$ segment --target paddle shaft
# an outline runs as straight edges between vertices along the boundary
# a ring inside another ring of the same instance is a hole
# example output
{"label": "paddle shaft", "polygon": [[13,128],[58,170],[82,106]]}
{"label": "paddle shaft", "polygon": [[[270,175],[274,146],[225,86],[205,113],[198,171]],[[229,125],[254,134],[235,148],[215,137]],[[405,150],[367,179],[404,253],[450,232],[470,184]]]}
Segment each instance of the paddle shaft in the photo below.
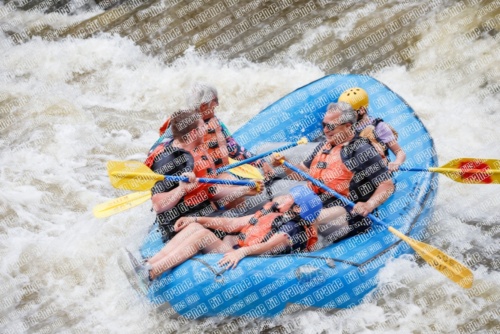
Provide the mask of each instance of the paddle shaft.
{"label": "paddle shaft", "polygon": [[299,141],[294,143],[288,144],[282,147],[265,152],[244,160],[240,161],[236,163],[221,167],[217,169],[217,174],[219,174],[233,168],[235,168],[239,166],[253,162],[267,156],[271,155],[272,153],[284,151],[285,150],[296,146],[303,143],[303,142]]}
{"label": "paddle shaft", "polygon": [[[293,165],[285,161],[284,160],[283,165],[297,173],[314,184],[314,185],[319,187],[335,196],[338,199],[344,202],[351,210],[354,206],[356,204],[349,200],[324,184]],[[371,213],[367,215],[373,222],[388,228],[389,226]]]}
{"label": "paddle shaft", "polygon": [[[197,178],[197,181],[201,183],[215,184],[234,185],[247,186],[254,187],[256,186],[255,182],[251,181],[243,180],[229,180],[221,179],[201,178]],[[176,181],[189,182],[189,179],[187,177],[177,176],[173,176],[165,175],[165,179],[171,181]]]}
{"label": "paddle shaft", "polygon": [[[126,172],[112,172],[111,175],[117,177],[124,178],[128,178],[141,180],[153,180],[160,181],[165,180],[177,182],[181,181],[184,182],[189,182],[189,178],[182,176],[178,176],[164,175],[158,174],[151,171],[146,173]],[[255,187],[255,182],[247,180],[232,180],[224,179],[202,178],[197,178],[197,181],[201,183],[214,184],[235,185]]]}
{"label": "paddle shaft", "polygon": [[500,174],[500,170],[494,169],[468,169],[446,168],[437,167],[423,168],[404,168],[404,167],[399,169],[399,171],[413,171],[417,172],[421,171],[426,172],[442,172],[447,173],[445,172],[454,173],[468,173],[489,174]]}

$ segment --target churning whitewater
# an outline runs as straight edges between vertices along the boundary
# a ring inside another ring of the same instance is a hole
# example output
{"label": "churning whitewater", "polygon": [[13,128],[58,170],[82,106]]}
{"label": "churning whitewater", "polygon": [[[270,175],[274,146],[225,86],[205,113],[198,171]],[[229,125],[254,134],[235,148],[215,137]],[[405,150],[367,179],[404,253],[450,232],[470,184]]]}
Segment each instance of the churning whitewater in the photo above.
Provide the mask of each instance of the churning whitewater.
{"label": "churning whitewater", "polygon": [[[404,98],[417,114],[433,138],[440,164],[459,157],[500,159],[500,90],[499,5],[497,1],[463,1],[459,9],[453,1],[435,1],[400,34],[386,35],[377,52],[387,60],[371,67],[376,56],[369,47],[377,42],[376,30],[360,29],[377,17],[420,8],[420,2],[401,1],[343,1],[328,14],[325,7],[330,1],[317,1],[284,19],[303,23],[303,33],[282,46],[277,26],[260,27],[276,31],[273,51],[264,58],[254,59],[232,56],[238,53],[226,45],[205,54],[193,46],[208,37],[185,37],[187,48],[165,62],[159,54],[144,52],[144,45],[110,31],[77,38],[49,39],[40,34],[13,44],[11,35],[32,28],[36,20],[56,29],[98,16],[106,11],[94,6],[67,14],[31,12],[13,8],[8,1],[0,5],[1,43],[0,78],[1,205],[0,210],[0,332],[5,333],[161,333],[228,333],[233,332],[304,333],[500,333],[500,185],[465,185],[440,176],[435,210],[426,241],[473,268],[475,283],[470,291],[458,287],[421,260],[406,255],[390,261],[379,273],[378,286],[360,306],[338,311],[309,310],[272,319],[238,319],[216,318],[189,321],[173,317],[152,307],[132,289],[116,262],[120,248],[138,250],[155,217],[149,202],[103,220],[92,217],[93,206],[128,193],[111,187],[106,171],[107,160],[144,160],[164,119],[182,106],[188,88],[197,80],[215,85],[219,92],[218,116],[233,132],[274,101],[299,87],[333,72],[369,73]],[[334,65],[341,44],[367,36],[365,50],[351,61],[346,57]],[[253,2],[235,2],[232,11],[251,11]],[[244,40],[249,44],[266,37],[247,35]],[[397,39],[411,40],[412,49]],[[306,15],[324,18],[316,23]],[[394,55],[408,55],[396,62]],[[234,28],[234,22],[223,29]]]}

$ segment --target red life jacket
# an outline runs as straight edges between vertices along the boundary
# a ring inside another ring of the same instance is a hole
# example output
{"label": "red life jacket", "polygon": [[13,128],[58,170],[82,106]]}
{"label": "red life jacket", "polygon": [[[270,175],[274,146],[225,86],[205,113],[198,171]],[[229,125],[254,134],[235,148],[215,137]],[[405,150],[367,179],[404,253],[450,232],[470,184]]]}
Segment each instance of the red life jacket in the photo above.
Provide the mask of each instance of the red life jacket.
{"label": "red life jacket", "polygon": [[155,162],[159,155],[163,154],[165,148],[169,146],[173,142],[173,138],[170,138],[168,141],[157,145],[154,150],[150,153],[144,163],[144,164],[150,168],[152,168]]}
{"label": "red life jacket", "polygon": [[171,122],[171,118],[169,117],[160,128],[159,131],[159,136],[162,136],[169,127]]}
{"label": "red life jacket", "polygon": [[150,168],[152,167],[154,163],[157,156],[162,153],[165,147],[165,145],[164,144],[160,144],[153,150],[155,151],[151,152],[145,161],[144,164]]}
{"label": "red life jacket", "polygon": [[[326,142],[320,151],[314,158],[311,164],[309,175],[318,180],[345,197],[349,196],[349,186],[354,174],[348,169],[342,161],[341,154],[342,145],[338,145],[333,148],[330,143]],[[325,191],[309,182],[309,186],[317,195]]]}
{"label": "red life jacket", "polygon": [[[273,229],[277,224],[272,223],[278,223],[279,217],[283,216],[283,213],[275,212],[270,212],[270,210],[261,210],[256,212],[249,222],[249,224],[242,229],[239,235],[238,244],[241,247],[245,247],[261,243],[266,241],[274,234]],[[306,235],[308,239],[306,248],[311,251],[318,239],[316,226],[312,225],[313,226],[304,226]]]}
{"label": "red life jacket", "polygon": [[[148,156],[144,163],[144,164],[150,168],[153,166],[156,157],[163,152],[164,147],[165,149],[165,144],[159,144]],[[161,137],[170,126],[171,122],[171,118],[169,117],[160,128],[159,131],[159,136]]]}
{"label": "red life jacket", "polygon": [[207,148],[208,153],[212,158],[217,168],[230,164],[228,158],[229,154],[225,137],[221,126],[218,119],[214,116],[206,123],[207,127],[207,132],[204,137],[204,142]]}

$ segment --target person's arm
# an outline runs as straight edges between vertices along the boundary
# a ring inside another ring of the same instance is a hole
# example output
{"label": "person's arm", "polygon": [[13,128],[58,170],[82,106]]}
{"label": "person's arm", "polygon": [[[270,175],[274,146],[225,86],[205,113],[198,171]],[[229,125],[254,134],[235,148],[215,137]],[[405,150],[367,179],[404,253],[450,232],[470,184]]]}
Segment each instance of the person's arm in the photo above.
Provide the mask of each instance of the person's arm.
{"label": "person's arm", "polygon": [[[290,163],[292,162],[287,161],[286,157],[282,155],[279,153],[274,153],[271,157],[271,164],[275,167],[282,166],[282,165],[281,161],[284,160]],[[294,172],[290,169],[284,166],[283,167],[286,175],[291,179],[298,181],[304,180],[304,178],[300,175],[299,174]],[[302,162],[298,164],[299,165],[291,164],[303,171],[307,173],[309,173],[309,168]]]}
{"label": "person's arm", "polygon": [[[317,154],[318,154],[325,143],[325,140],[317,145],[311,154],[302,162],[298,164],[292,164],[301,170],[308,173],[312,162]],[[276,167],[281,166],[281,159],[287,160],[285,156],[280,153],[276,153],[271,155],[271,164]],[[285,167],[284,168],[285,172],[287,176],[291,176],[291,179],[300,181],[305,179],[304,178],[291,170]],[[286,161],[290,163],[290,161]]]}
{"label": "person's arm", "polygon": [[172,190],[167,192],[162,192],[154,194],[152,197],[153,210],[158,214],[171,209],[191,190],[198,186],[198,182],[196,182],[196,177],[193,172],[181,174],[188,178],[190,182],[189,183],[183,182],[179,182],[179,186]]}
{"label": "person's arm", "polygon": [[226,253],[223,257],[219,262],[219,266],[226,266],[226,270],[227,269],[235,268],[240,260],[247,256],[252,255],[259,255],[267,253],[273,253],[277,251],[282,250],[289,245],[289,236],[285,233],[277,233],[271,237],[268,241],[250,246],[246,247],[242,247],[236,250]]}
{"label": "person's arm", "polygon": [[[254,156],[254,154],[249,151],[247,151],[244,147],[240,146],[232,136],[227,134],[225,131],[224,133],[228,149],[228,156],[236,160],[244,160],[250,158]],[[257,167],[260,167],[260,163],[262,163],[262,160],[258,160],[251,163],[251,164]]]}
{"label": "person's arm", "polygon": [[[230,157],[236,160],[244,160],[250,158],[254,156],[254,154],[247,150],[243,147],[239,145],[223,122],[219,120],[220,125],[224,136],[226,140],[228,151]],[[250,164],[260,168],[261,159]]]}
{"label": "person's arm", "polygon": [[388,148],[395,154],[396,158],[397,159],[393,162],[389,162],[388,167],[389,171],[397,171],[399,168],[404,162],[406,158],[406,155],[404,151],[400,146],[396,140],[395,140],[388,143],[387,144]]}
{"label": "person's arm", "polygon": [[376,128],[377,135],[380,139],[388,148],[388,149],[392,151],[396,157],[396,160],[393,162],[389,162],[388,167],[389,171],[393,172],[398,170],[401,164],[403,164],[406,158],[406,154],[405,153],[397,142],[397,138],[391,127],[385,122],[380,122]]}
{"label": "person's arm", "polygon": [[213,185],[214,191],[214,195],[209,199],[212,201],[217,201],[229,197],[235,198],[239,197],[248,196],[253,196],[259,194],[264,190],[265,186],[263,180],[252,180],[256,185],[255,187],[235,185]]}
{"label": "person's arm", "polygon": [[246,216],[233,218],[223,217],[182,217],[178,219],[174,226],[175,231],[179,231],[183,229],[190,224],[197,223],[203,226],[208,228],[220,230],[229,233],[233,233],[241,231],[249,222],[253,215],[248,215]]}
{"label": "person's arm", "polygon": [[[365,217],[389,198],[394,191],[394,185],[391,178],[391,174],[388,170],[384,161],[373,146],[369,142],[367,139],[359,139],[364,141],[364,144],[358,145],[351,158],[348,164],[354,166],[351,171],[355,173],[354,178],[355,180],[360,173],[364,173],[364,177],[360,179],[356,184],[358,194],[363,200],[356,203],[352,211]],[[365,197],[359,189],[366,184],[370,184],[375,190],[369,197]]]}
{"label": "person's arm", "polygon": [[361,215],[365,217],[375,209],[382,204],[391,196],[394,191],[394,185],[391,178],[384,181],[379,184],[375,191],[367,202],[359,202],[355,204],[352,211]]}
{"label": "person's arm", "polygon": [[181,198],[185,196],[186,192],[183,187],[180,186],[168,192],[158,193],[152,196],[153,210],[158,214],[171,209],[176,205],[177,205]]}
{"label": "person's arm", "polygon": [[[226,140],[229,156],[233,159],[241,161],[255,156],[253,153],[247,150],[238,143],[231,134],[227,128],[224,123],[219,120],[222,130]],[[275,174],[273,169],[263,158],[258,160],[250,163],[250,165],[263,169],[265,176],[271,176]]]}

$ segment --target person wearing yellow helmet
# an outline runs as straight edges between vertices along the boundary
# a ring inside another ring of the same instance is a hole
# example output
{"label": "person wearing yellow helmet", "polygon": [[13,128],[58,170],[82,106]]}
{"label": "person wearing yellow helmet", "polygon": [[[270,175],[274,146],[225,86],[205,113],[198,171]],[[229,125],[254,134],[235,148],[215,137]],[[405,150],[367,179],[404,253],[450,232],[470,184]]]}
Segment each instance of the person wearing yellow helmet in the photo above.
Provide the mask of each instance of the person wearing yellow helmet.
{"label": "person wearing yellow helmet", "polygon": [[[370,117],[368,113],[369,97],[367,93],[364,89],[357,87],[353,87],[343,92],[339,97],[338,102],[346,102],[350,104],[357,114],[357,122],[353,128],[360,136],[369,139],[372,144],[377,150],[382,157],[388,161],[388,165],[389,171],[397,171],[406,158],[406,154],[397,142],[398,134],[391,126],[380,118],[376,118]],[[393,163],[388,160],[389,150],[395,154],[396,158]]]}

